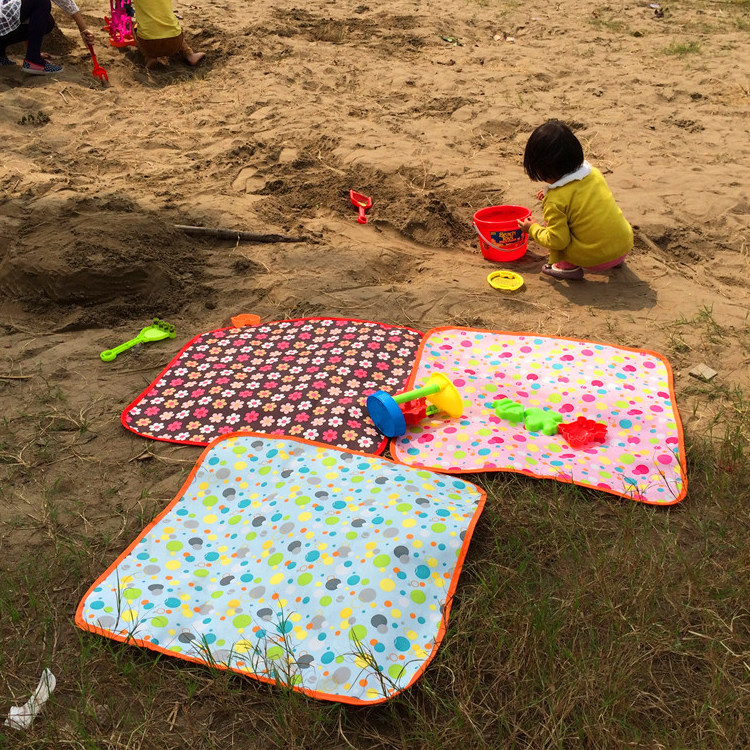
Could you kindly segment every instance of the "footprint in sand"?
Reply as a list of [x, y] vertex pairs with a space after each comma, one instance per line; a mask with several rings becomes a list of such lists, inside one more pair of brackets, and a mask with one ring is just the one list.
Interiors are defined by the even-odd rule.
[[245, 167], [240, 170], [238, 175], [232, 183], [232, 190], [236, 192], [253, 193], [258, 191], [264, 187], [265, 181], [262, 177], [258, 176], [258, 170], [254, 167]]

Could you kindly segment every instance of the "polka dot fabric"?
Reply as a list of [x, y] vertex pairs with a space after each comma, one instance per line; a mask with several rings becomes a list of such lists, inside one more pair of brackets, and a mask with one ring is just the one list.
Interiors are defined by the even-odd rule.
[[299, 440], [243, 433], [217, 439], [203, 454], [179, 495], [92, 587], [79, 605], [75, 621], [83, 629], [197, 662], [230, 669], [264, 681], [286, 684], [322, 699], [357, 704], [381, 703], [412, 684], [432, 660], [447, 625], [450, 604], [473, 529], [486, 499], [481, 489], [458, 478], [406, 467], [366, 454], [341, 451]]
[[[405, 464], [443, 472], [512, 471], [579, 484], [642, 502], [663, 505], [678, 503], [686, 495], [687, 487], [683, 433], [675, 402], [670, 364], [653, 352], [537, 335], [450, 328], [438, 328], [426, 333], [411, 383], [421, 384], [434, 372], [441, 372], [451, 379], [464, 399], [465, 412], [459, 420], [439, 415], [407, 428], [407, 434], [391, 442], [392, 457]], [[560, 434], [549, 437], [496, 417], [491, 404], [504, 396], [523, 405], [556, 410], [570, 423], [580, 416], [607, 424], [607, 442], [576, 450], [570, 448]]]
[[399, 392], [409, 376], [421, 338], [421, 332], [372, 322], [325, 318], [310, 318], [270, 323], [252, 327], [217, 330], [194, 337], [141, 395], [122, 412], [122, 424], [135, 433], [152, 439], [205, 446], [216, 437], [241, 430], [300, 437], [353, 450], [381, 453], [387, 442], [370, 421], [365, 406], [366, 396], [377, 390]]

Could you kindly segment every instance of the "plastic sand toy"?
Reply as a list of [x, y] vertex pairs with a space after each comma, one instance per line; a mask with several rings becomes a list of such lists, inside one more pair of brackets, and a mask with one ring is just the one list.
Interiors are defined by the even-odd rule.
[[174, 339], [176, 335], [174, 326], [154, 317], [152, 325], [143, 328], [135, 338], [113, 349], [102, 351], [99, 357], [106, 362], [114, 360], [119, 354], [139, 344], [153, 342], [168, 338]]
[[518, 226], [518, 221], [531, 217], [531, 211], [526, 207], [511, 205], [489, 206], [481, 209], [474, 214], [473, 226], [478, 234], [480, 249], [484, 257], [489, 260], [499, 262], [509, 262], [520, 258], [527, 252], [528, 236]]
[[515, 423], [519, 423], [524, 421], [524, 416], [525, 410], [522, 404], [515, 402], [508, 398], [504, 398], [494, 402], [493, 406], [496, 416], [502, 419]]
[[607, 425], [582, 417], [578, 417], [574, 422], [570, 423], [560, 424], [558, 428], [559, 433], [566, 441], [571, 448], [582, 448], [594, 442], [603, 443], [606, 441], [607, 429]]
[[252, 314], [239, 314], [231, 318], [232, 325], [236, 328], [259, 325], [261, 322], [260, 316]]
[[559, 425], [562, 421], [563, 417], [560, 413], [550, 410], [534, 407], [527, 407], [524, 413], [524, 428], [531, 432], [541, 432], [545, 435], [550, 436], [557, 434], [559, 430]]
[[463, 403], [460, 395], [451, 381], [441, 373], [434, 373], [429, 378], [426, 384], [422, 387], [393, 396], [383, 391], [372, 393], [367, 399], [367, 407], [369, 415], [376, 427], [387, 437], [398, 437], [406, 432], [406, 419], [399, 405], [417, 399], [424, 398], [439, 410], [445, 412], [452, 417], [460, 417], [463, 413]]
[[505, 291], [514, 291], [520, 289], [524, 283], [523, 277], [519, 274], [511, 271], [503, 270], [501, 271], [495, 271], [489, 274], [487, 278], [488, 283], [494, 288]]
[[108, 75], [104, 67], [100, 66], [98, 62], [92, 44], [87, 44], [92, 59], [93, 65], [93, 70], [92, 72], [93, 76], [99, 78], [100, 81], [104, 82], [108, 82]]
[[135, 14], [131, 0], [110, 0], [110, 16], [105, 15], [104, 19], [105, 23], [104, 30], [108, 31], [110, 35], [109, 44], [114, 47], [120, 48], [137, 45], [133, 31], [133, 21]]
[[357, 221], [361, 224], [367, 224], [367, 218], [365, 213], [366, 209], [372, 208], [373, 203], [372, 198], [366, 196], [353, 190], [350, 190], [350, 200], [353, 205], [358, 208], [358, 216]]
[[404, 417], [406, 425], [410, 425], [418, 423], [427, 416], [431, 416], [440, 410], [432, 404], [427, 404], [426, 398], [418, 398], [403, 404], [399, 407]]
[[494, 402], [493, 406], [496, 416], [515, 424], [523, 422], [525, 429], [531, 432], [541, 432], [546, 435], [551, 436], [557, 434], [559, 424], [563, 418], [561, 414], [552, 410], [535, 407], [526, 407], [506, 397]]

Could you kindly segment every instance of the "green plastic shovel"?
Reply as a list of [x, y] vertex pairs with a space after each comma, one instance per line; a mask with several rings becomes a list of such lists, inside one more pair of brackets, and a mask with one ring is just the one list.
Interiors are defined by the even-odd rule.
[[138, 344], [158, 341], [167, 338], [173, 339], [176, 335], [174, 326], [154, 317], [153, 324], [143, 328], [135, 338], [122, 344], [113, 349], [105, 350], [100, 353], [100, 358], [106, 362], [114, 360], [119, 354], [129, 349]]

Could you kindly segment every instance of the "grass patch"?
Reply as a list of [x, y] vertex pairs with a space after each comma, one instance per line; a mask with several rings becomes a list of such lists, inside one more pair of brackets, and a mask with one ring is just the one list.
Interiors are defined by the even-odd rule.
[[[170, 749], [231, 747], [336, 750], [344, 748], [614, 748], [737, 748], [750, 746], [750, 607], [750, 461], [748, 457], [748, 409], [740, 389], [696, 383], [688, 395], [702, 404], [721, 406], [721, 418], [688, 442], [689, 497], [676, 507], [655, 508], [570, 485], [502, 473], [469, 477], [485, 488], [489, 499], [474, 536], [455, 598], [446, 637], [433, 663], [412, 688], [382, 706], [360, 708], [311, 700], [287, 688], [256, 683], [233, 673], [200, 667], [78, 631], [73, 624], [74, 608], [89, 585], [164, 505], [144, 492], [130, 502], [110, 480], [95, 499], [54, 473], [69, 464], [61, 459], [87, 436], [101, 431], [103, 418], [95, 408], [82, 413], [55, 396], [25, 422], [9, 421], [3, 434], [5, 457], [0, 472], [27, 495], [26, 510], [0, 516], [0, 565], [0, 714], [27, 699], [45, 666], [58, 677], [58, 688], [40, 716], [26, 733], [0, 733], [0, 749], [26, 750], [57, 747]], [[693, 332], [701, 341], [721, 343], [724, 332], [706, 309], [676, 328]], [[292, 684], [294, 675], [281, 660], [281, 682]], [[152, 474], [145, 473], [142, 484], [152, 485]]]
[[615, 18], [603, 18], [595, 16], [588, 21], [594, 28], [606, 30], [612, 32], [619, 33], [624, 31], [628, 28], [626, 23], [623, 20]]
[[[697, 357], [708, 360], [714, 357], [727, 347], [737, 345], [727, 336], [727, 332], [715, 319], [712, 306], [703, 304], [693, 316], [689, 318], [683, 315], [664, 327], [667, 339], [666, 352], [675, 368], [680, 368]], [[739, 345], [746, 349], [746, 340], [748, 336], [748, 331], [746, 327], [739, 334]]]
[[685, 56], [691, 54], [696, 54], [700, 53], [701, 49], [700, 43], [696, 41], [692, 41], [688, 42], [673, 42], [664, 49], [665, 54], [677, 56]]

